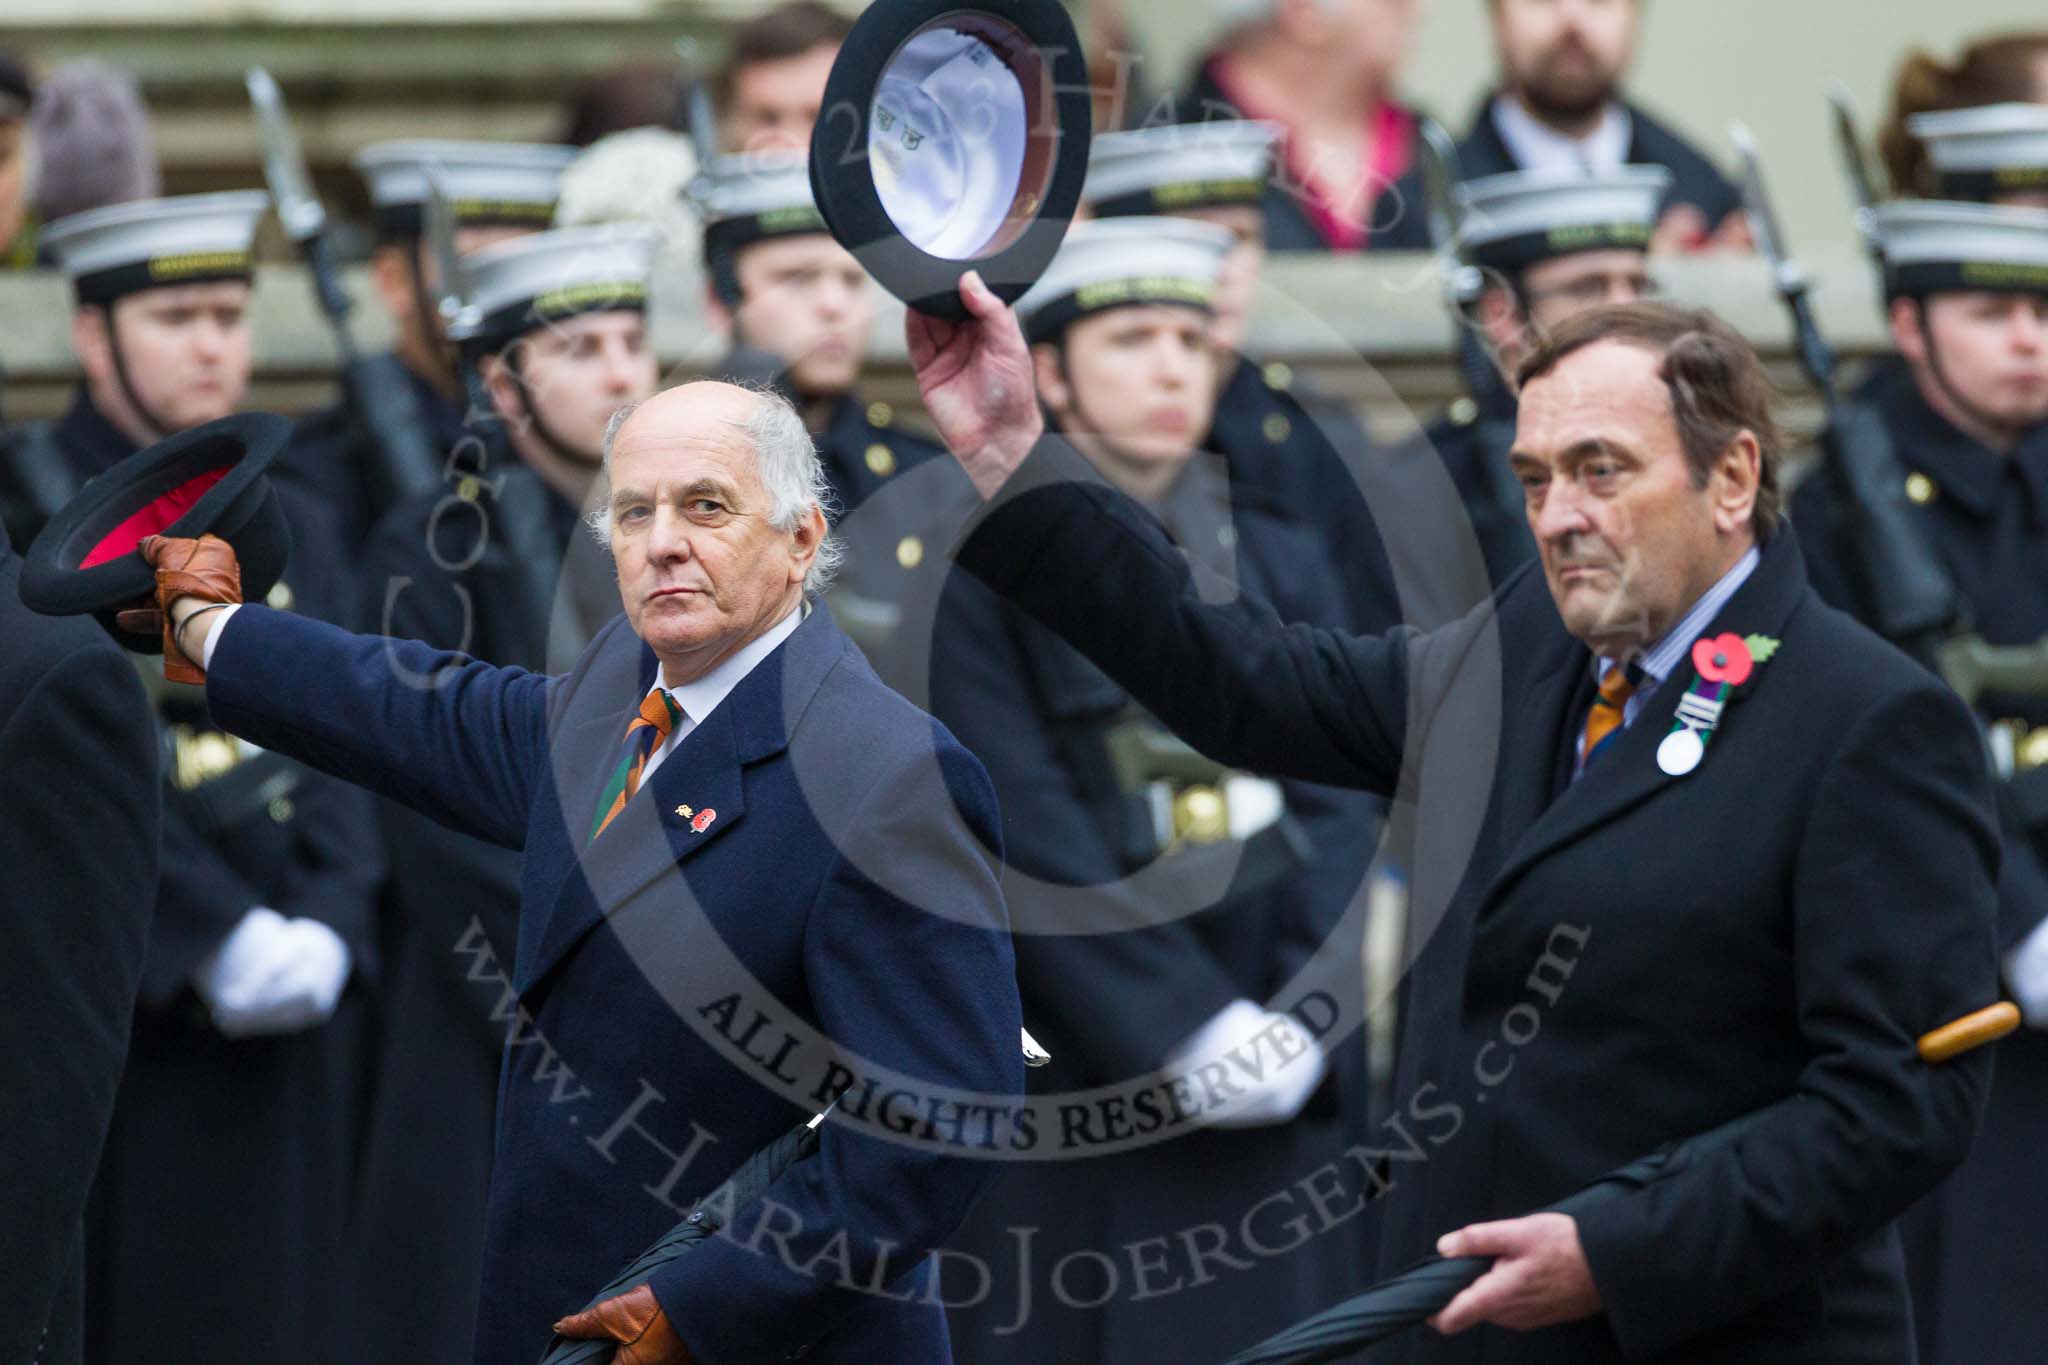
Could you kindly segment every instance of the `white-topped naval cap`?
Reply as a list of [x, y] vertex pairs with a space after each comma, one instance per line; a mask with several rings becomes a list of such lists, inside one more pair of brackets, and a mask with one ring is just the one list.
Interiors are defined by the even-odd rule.
[[690, 194], [708, 231], [721, 224], [745, 221], [759, 230], [755, 235], [773, 235], [787, 231], [825, 231], [823, 219], [817, 210], [809, 177], [807, 156], [800, 152], [772, 151], [724, 155], [716, 158], [691, 186]]
[[429, 196], [429, 169], [437, 178], [459, 225], [509, 224], [545, 227], [552, 221], [562, 175], [576, 155], [576, 149], [562, 145], [463, 140], [397, 140], [370, 144], [358, 152], [352, 162], [365, 180], [381, 227], [417, 232], [422, 208]]
[[2048, 293], [2048, 210], [1957, 201], [1903, 200], [1877, 205], [1871, 213], [1871, 230], [1883, 254], [1890, 293], [1915, 295], [1944, 290], [1987, 290]]
[[251, 189], [133, 201], [66, 216], [44, 226], [38, 239], [72, 283], [81, 302], [100, 302], [148, 288], [251, 276], [252, 246], [257, 226], [270, 204], [268, 193]]
[[1548, 170], [1503, 173], [1460, 183], [1456, 192], [1461, 207], [1460, 234], [1466, 252], [1478, 262], [1510, 269], [1579, 251], [1614, 248], [1647, 248], [1672, 173], [1663, 167], [1630, 165], [1598, 173]]
[[1237, 238], [1223, 227], [1190, 220], [1156, 217], [1126, 217], [1074, 224], [1044, 274], [1015, 305], [1016, 315], [1032, 340], [1046, 339], [1079, 316], [1119, 306], [1150, 303], [1169, 303], [1210, 308], [1224, 263]]
[[608, 223], [538, 232], [488, 246], [462, 258], [470, 279], [470, 301], [483, 315], [483, 335], [501, 342], [532, 328], [580, 313], [621, 309], [644, 310], [649, 295], [659, 234], [648, 224]]
[[1906, 119], [1908, 133], [1921, 140], [1944, 194], [1965, 198], [1990, 198], [2002, 193], [2048, 190], [2048, 105], [2014, 102], [1917, 114]]
[[1098, 134], [1093, 140], [1082, 200], [1100, 216], [1165, 213], [1220, 204], [1256, 204], [1262, 201], [1284, 129], [1279, 123], [1250, 120], [1216, 120], [1198, 123], [1157, 125], [1129, 131]]

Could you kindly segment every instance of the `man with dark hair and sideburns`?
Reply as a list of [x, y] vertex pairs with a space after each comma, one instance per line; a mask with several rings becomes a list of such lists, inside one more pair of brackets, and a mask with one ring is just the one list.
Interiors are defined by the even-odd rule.
[[[1920, 1059], [1921, 1036], [1998, 1000], [1994, 918], [2000, 850], [1983, 750], [1966, 709], [1939, 681], [1813, 593], [1781, 497], [1770, 383], [1752, 347], [1709, 312], [1645, 303], [1597, 307], [1559, 324], [1523, 363], [1512, 463], [1540, 558], [1465, 619], [1436, 631], [1363, 636], [1282, 622], [1259, 600], [1222, 591], [1175, 553], [1150, 514], [1106, 485], [1037, 421], [1025, 342], [1010, 312], [970, 274], [962, 324], [912, 314], [908, 339], [929, 411], [991, 508], [960, 554], [967, 568], [1079, 649], [1177, 733], [1217, 762], [1414, 797], [1420, 832], [1395, 1093], [1428, 1159], [1396, 1164], [1378, 1206], [1383, 1274], [1428, 1255], [1492, 1257], [1492, 1266], [1389, 1357], [1422, 1361], [1863, 1361], [1912, 1359], [1912, 1315], [1893, 1221], [1963, 1160], [1989, 1089], [1990, 1057], [1979, 1051], [1938, 1067]], [[1577, 1215], [1538, 1211], [1630, 1161], [1740, 1120], [1740, 1132], [1657, 1181]], [[1573, 944], [1569, 973], [1541, 969]]]

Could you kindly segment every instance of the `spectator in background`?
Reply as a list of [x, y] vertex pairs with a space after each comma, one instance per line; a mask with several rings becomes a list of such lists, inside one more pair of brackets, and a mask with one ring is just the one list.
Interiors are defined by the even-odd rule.
[[1699, 150], [1621, 95], [1621, 80], [1633, 60], [1640, 30], [1641, 0], [1490, 0], [1501, 85], [1481, 106], [1459, 152], [1463, 176], [1479, 177], [1519, 170], [1579, 169], [1607, 173], [1625, 164], [1662, 165], [1673, 174], [1652, 244], [1652, 250], [1749, 249], [1753, 244], [1738, 190]]
[[561, 143], [583, 148], [613, 133], [649, 127], [683, 131], [682, 80], [673, 63], [635, 61], [590, 74], [575, 84], [565, 109]]
[[95, 208], [160, 196], [162, 180], [150, 117], [133, 74], [102, 62], [86, 60], [61, 65], [40, 84], [31, 109], [30, 131], [38, 166], [32, 209], [38, 221], [47, 222]]
[[1922, 48], [1906, 56], [1895, 78], [1891, 114], [1879, 136], [1879, 149], [1896, 197], [1947, 198], [1930, 164], [1925, 142], [1908, 128], [1908, 120], [1918, 115], [2004, 103], [2048, 104], [2048, 31], [1986, 38], [1966, 47], [1953, 63], [1944, 64]]
[[25, 64], [13, 54], [0, 50], [0, 268], [21, 269], [34, 265], [34, 220], [29, 208], [34, 190], [36, 160], [29, 116], [34, 94], [33, 81]]
[[1216, 0], [1226, 33], [1203, 60], [1177, 114], [1181, 122], [1239, 118], [1277, 121], [1287, 132], [1267, 206], [1267, 241], [1272, 250], [1426, 249], [1429, 243], [1413, 166], [1418, 116], [1392, 97], [1400, 67], [1407, 56], [1416, 13], [1415, 0]]
[[720, 114], [720, 145], [728, 152], [751, 152], [769, 148], [807, 149], [831, 66], [851, 25], [845, 17], [817, 0], [789, 0], [735, 29], [727, 62], [714, 79], [713, 97]]

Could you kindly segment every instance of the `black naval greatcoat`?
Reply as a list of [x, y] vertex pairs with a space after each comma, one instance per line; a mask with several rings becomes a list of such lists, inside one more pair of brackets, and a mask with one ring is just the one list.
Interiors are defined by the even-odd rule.
[[[1905, 1225], [1923, 1353], [1933, 1363], [2033, 1359], [2048, 1339], [2048, 1302], [2021, 1287], [2048, 1281], [2048, 1186], [2041, 1178], [2042, 1140], [2048, 1132], [2048, 1035], [2029, 1029], [2001, 1043], [1997, 1077], [1982, 1131], [1968, 1161]], [[2048, 422], [2036, 426], [2010, 454], [1994, 453], [1960, 431], [1929, 407], [1902, 362], [1882, 363], [1855, 396], [1880, 412], [1905, 470], [1915, 520], [1967, 605], [1970, 627], [1994, 645], [2031, 644], [2048, 634]], [[2011, 951], [2048, 918], [2048, 822], [2028, 819], [2020, 793], [2032, 783], [2048, 783], [2048, 696], [1992, 695], [1980, 699], [1979, 716], [2014, 754], [2015, 778], [2002, 793], [2007, 858], [1998, 901], [2000, 951]], [[1872, 612], [1836, 488], [1823, 469], [1810, 473], [1793, 495], [1793, 512], [1814, 584], [1825, 599], [1862, 616]]]
[[1918, 1036], [1998, 998], [1994, 925], [1999, 849], [1989, 777], [1971, 719], [1950, 691], [1809, 589], [1796, 534], [1783, 526], [1707, 631], [1773, 638], [1778, 647], [1725, 710], [1696, 770], [1667, 774], [1656, 757], [1693, 672], [1681, 666], [1580, 781], [1570, 782], [1572, 748], [1594, 694], [1592, 655], [1565, 630], [1542, 576], [1527, 571], [1464, 621], [1440, 631], [1364, 637], [1283, 624], [1255, 598], [1210, 602], [1143, 511], [1087, 479], [1082, 463], [1048, 440], [962, 553], [962, 563], [1085, 653], [1191, 743], [1220, 762], [1384, 791], [1399, 784], [1419, 801], [1414, 950], [1390, 1121], [1367, 1139], [1389, 1151], [1379, 1230], [1382, 1268], [1408, 1265], [1458, 1226], [1531, 1212], [1652, 1151], [1747, 1117], [1743, 1136], [1577, 1222], [1603, 1308], [1594, 1318], [1536, 1332], [1407, 1333], [1389, 1357], [1436, 1361], [1875, 1362], [1911, 1359], [1911, 1317], [1894, 1219], [1962, 1162], [1982, 1112], [1993, 1058], [1982, 1050], [1934, 1067], [1917, 1057]]
[[0, 774], [0, 861], [8, 886], [0, 901], [0, 1034], [13, 1044], [0, 1051], [0, 1186], [8, 1191], [0, 1241], [0, 1361], [76, 1365], [83, 1359], [84, 1285], [83, 1213], [114, 1105], [142, 975], [155, 892], [161, 811], [156, 740], [143, 690], [125, 653], [91, 621], [38, 616], [19, 601], [20, 559], [1, 541], [0, 545]]
[[814, 437], [835, 506], [827, 509], [833, 533], [844, 548], [844, 560], [827, 602], [835, 620], [893, 686], [903, 685], [894, 674], [901, 658], [904, 612], [918, 578], [934, 569], [976, 502], [970, 485], [940, 446], [897, 427], [893, 406], [847, 394], [834, 401], [825, 425]]
[[[390, 862], [390, 901], [380, 937], [386, 964], [374, 1042], [378, 1083], [370, 1106], [351, 1243], [351, 1318], [343, 1328], [347, 1360], [464, 1360], [474, 1344], [500, 1069], [535, 1053], [530, 1032], [515, 1032], [510, 977], [517, 932], [521, 854], [451, 830], [396, 802], [377, 800], [377, 817]], [[579, 522], [578, 509], [524, 464], [496, 471], [493, 494], [472, 478], [397, 506], [374, 531], [363, 557], [363, 617], [374, 632], [457, 651], [487, 662], [543, 672], [564, 670], [621, 606], [608, 554]]]
[[[1358, 940], [1339, 953], [1327, 945], [1364, 876], [1378, 833], [1377, 803], [1360, 793], [1283, 783], [1284, 815], [1246, 840], [1189, 830], [1180, 845], [1163, 848], [1151, 803], [1167, 792], [1204, 794], [1220, 776], [1154, 781], [1121, 768], [1135, 739], [1179, 745], [1106, 674], [963, 571], [945, 581], [934, 632], [930, 708], [986, 764], [999, 796], [1024, 1017], [1053, 1060], [1027, 1077], [1035, 1094], [1060, 1095], [1139, 1081], [1234, 999], [1273, 1000], [1320, 950], [1349, 965], [1320, 978], [1332, 991], [1360, 992]], [[1349, 1139], [1343, 1118], [1363, 1114], [1363, 1036], [1328, 1039], [1328, 1078], [1294, 1121], [1233, 1129], [1190, 1127], [1158, 1146], [1006, 1166], [953, 1246], [989, 1265], [993, 1281], [983, 1301], [952, 1313], [955, 1352], [964, 1363], [1216, 1359], [1340, 1298], [1363, 1280], [1368, 1232], [1355, 1222], [1265, 1258], [1236, 1245], [1237, 1268], [1205, 1279], [1201, 1267], [1175, 1263], [1181, 1230], [1208, 1223], [1238, 1229], [1258, 1201], [1334, 1160]], [[1330, 622], [1340, 615], [1323, 546], [1270, 495], [1235, 495], [1219, 460], [1198, 455], [1159, 508], [1181, 549], [1297, 619]], [[1071, 1254], [1111, 1253], [1155, 1239], [1166, 1250], [1156, 1281], [1193, 1280], [1183, 1291], [1149, 1295], [1128, 1279], [1096, 1307], [1063, 1302], [1051, 1268]], [[1092, 932], [1055, 931], [1055, 918], [1082, 908]], [[1099, 932], [1127, 912], [1145, 927]]]
[[[312, 507], [332, 523], [334, 541], [352, 564], [382, 519], [396, 506], [400, 496], [379, 476], [380, 461], [359, 435], [359, 424], [345, 403], [339, 403], [301, 418], [287, 454], [273, 468], [272, 477], [286, 497]], [[464, 433], [465, 399], [449, 394], [392, 355], [376, 357], [394, 383], [403, 383], [410, 393], [428, 448], [442, 452], [453, 451]]]
[[1309, 401], [1296, 392], [1292, 373], [1285, 364], [1259, 365], [1240, 357], [1218, 397], [1208, 443], [1226, 462], [1234, 499], [1255, 506], [1273, 505], [1315, 536], [1336, 580], [1338, 616], [1328, 623], [1362, 631], [1387, 630], [1404, 618], [1391, 567], [1369, 497], [1378, 490], [1371, 464], [1382, 457], [1356, 419], [1333, 404]]
[[[1631, 135], [1625, 164], [1664, 166], [1673, 177], [1659, 210], [1660, 214], [1679, 204], [1698, 207], [1710, 231], [1719, 227], [1729, 214], [1743, 207], [1740, 191], [1707, 157], [1681, 135], [1647, 113], [1642, 107], [1631, 102], [1624, 104], [1630, 119]], [[1492, 108], [1499, 94], [1486, 96], [1476, 111], [1470, 128], [1458, 148], [1460, 175], [1468, 180], [1521, 170], [1495, 123]]]
[[[331, 1296], [361, 1109], [362, 976], [375, 970], [371, 914], [383, 864], [366, 796], [279, 755], [249, 751], [210, 723], [201, 691], [165, 684], [152, 657], [142, 676], [154, 699], [165, 786], [160, 880], [127, 1063], [87, 1222], [88, 1358], [97, 1361], [220, 1362], [325, 1359], [335, 1304]], [[300, 1032], [231, 1040], [219, 1032], [191, 984], [196, 968], [257, 905], [327, 923], [352, 949], [352, 980], [332, 1019]], [[51, 433], [77, 485], [137, 450], [81, 392]], [[340, 615], [326, 596], [336, 557], [319, 522], [293, 517], [293, 558], [271, 600], [312, 614]]]
[[1492, 590], [1496, 590], [1535, 558], [1536, 547], [1528, 525], [1524, 495], [1507, 462], [1516, 430], [1517, 403], [1502, 386], [1478, 397], [1461, 397], [1413, 438], [1396, 447], [1387, 457], [1394, 483], [1412, 479], [1419, 465], [1438, 465], [1449, 478], [1477, 548], [1484, 575], [1476, 575], [1447, 557], [1435, 562], [1424, 561], [1412, 572], [1418, 594], [1428, 605], [1427, 615], [1410, 614], [1411, 623], [1439, 625], [1461, 616]]

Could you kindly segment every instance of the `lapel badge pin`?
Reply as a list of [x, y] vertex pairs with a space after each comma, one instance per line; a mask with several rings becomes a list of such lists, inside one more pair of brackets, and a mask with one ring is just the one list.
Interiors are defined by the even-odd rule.
[[673, 809], [676, 816], [687, 821], [691, 819], [694, 813], [691, 807], [686, 804], [680, 804]]
[[708, 829], [717, 816], [714, 809], [707, 807], [698, 812], [690, 820], [690, 826], [693, 832], [701, 834]]

